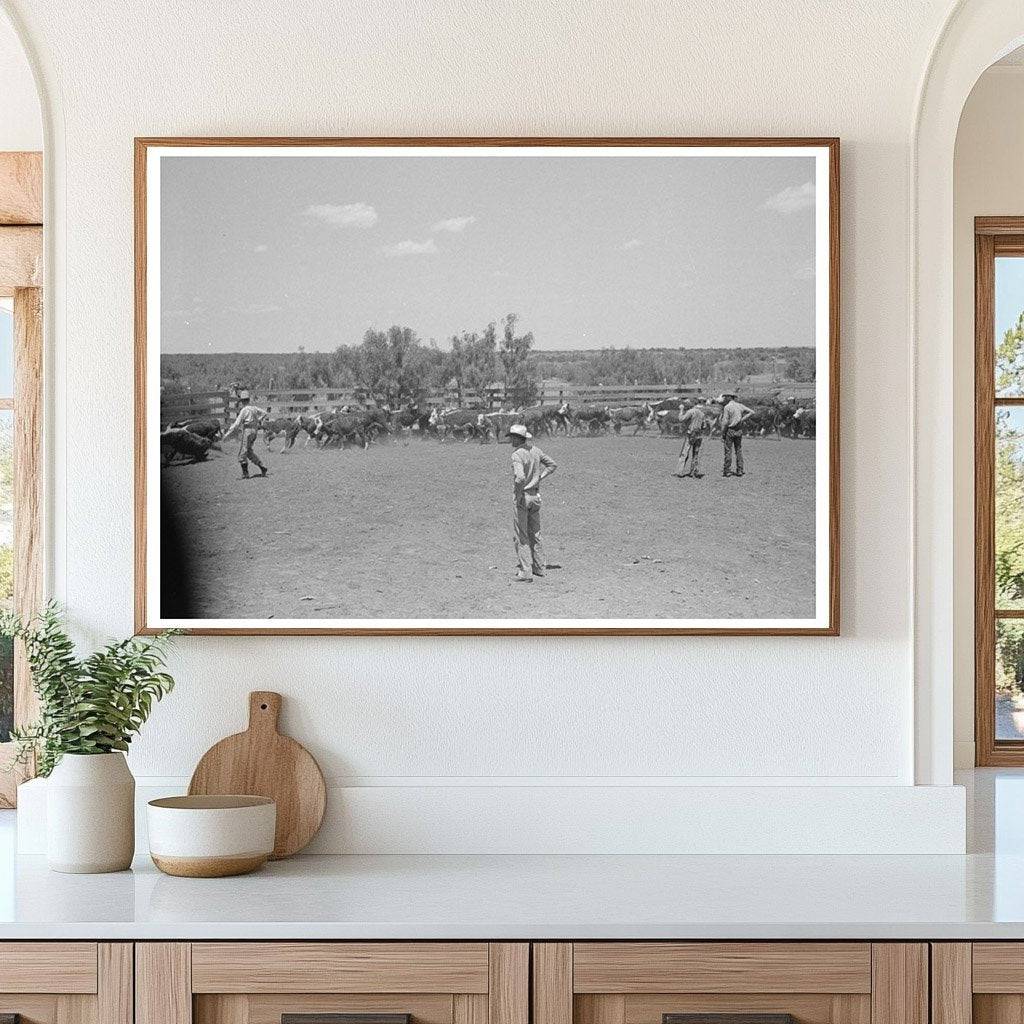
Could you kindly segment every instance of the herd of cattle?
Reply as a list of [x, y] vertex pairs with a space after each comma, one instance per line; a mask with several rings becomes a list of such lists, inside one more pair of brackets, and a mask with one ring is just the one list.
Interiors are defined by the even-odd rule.
[[[273, 440], [282, 438], [284, 451], [293, 447], [301, 436], [321, 448], [357, 446], [364, 448], [389, 436], [395, 439], [412, 435], [441, 441], [504, 441], [512, 423], [523, 423], [534, 436], [599, 436], [632, 428], [633, 436], [652, 429], [667, 437], [682, 434], [681, 416], [696, 405], [703, 405], [708, 412], [706, 431], [720, 433], [717, 421], [720, 405], [713, 400], [673, 398], [637, 406], [577, 405], [567, 402], [497, 412], [408, 404], [395, 411], [382, 407], [343, 406], [339, 408], [284, 417], [264, 416], [259, 426], [268, 447]], [[814, 405], [774, 397], [745, 403], [754, 413], [741, 425], [745, 435], [813, 438], [817, 429]], [[210, 415], [175, 421], [161, 431], [162, 463], [202, 461], [215, 448], [229, 425]]]

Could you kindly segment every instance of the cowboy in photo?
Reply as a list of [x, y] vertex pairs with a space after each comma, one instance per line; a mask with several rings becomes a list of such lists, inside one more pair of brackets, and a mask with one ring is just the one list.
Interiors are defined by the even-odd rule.
[[679, 422], [685, 434], [685, 438], [674, 475], [680, 478], [690, 477], [700, 479], [704, 474], [699, 471], [699, 455], [705, 431], [710, 421], [710, 417], [704, 402], [701, 401], [691, 409], [680, 413]]
[[[738, 402], [736, 393], [727, 391], [718, 398], [718, 404], [723, 405], [720, 421], [724, 446], [724, 454], [723, 477], [736, 476], [741, 478], [744, 474], [744, 468], [742, 448], [742, 433], [740, 429], [742, 423], [754, 414], [752, 410]], [[735, 452], [736, 466], [735, 475], [732, 470], [733, 452]]]
[[240, 439], [238, 457], [244, 479], [249, 479], [249, 461], [253, 462], [260, 470], [261, 476], [266, 477], [269, 470], [256, 454], [254, 448], [260, 426], [267, 417], [267, 412], [253, 404], [248, 391], [240, 391], [239, 395], [242, 406], [233, 424], [220, 440], [225, 441], [240, 431]]
[[557, 469], [556, 462], [530, 443], [532, 437], [524, 424], [513, 424], [507, 432], [513, 447], [511, 458], [514, 488], [513, 537], [518, 563], [514, 579], [519, 582], [531, 582], [534, 576], [544, 577], [546, 566], [540, 533], [540, 482]]

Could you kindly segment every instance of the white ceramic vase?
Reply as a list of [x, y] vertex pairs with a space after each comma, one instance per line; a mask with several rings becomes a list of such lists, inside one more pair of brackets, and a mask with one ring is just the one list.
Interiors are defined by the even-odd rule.
[[134, 853], [134, 817], [135, 781], [121, 752], [90, 755], [65, 754], [47, 780], [47, 861], [51, 870], [69, 873], [100, 873], [124, 870], [130, 867]]

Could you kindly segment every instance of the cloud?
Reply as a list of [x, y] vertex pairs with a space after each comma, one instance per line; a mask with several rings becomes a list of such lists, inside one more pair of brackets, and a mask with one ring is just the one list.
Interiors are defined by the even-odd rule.
[[476, 222], [477, 217], [471, 216], [465, 216], [455, 217], [439, 221], [431, 226], [431, 231], [438, 232], [461, 233], [468, 226]]
[[793, 277], [798, 280], [809, 281], [814, 280], [816, 276], [816, 271], [813, 261], [807, 260], [794, 270]]
[[326, 204], [317, 204], [309, 206], [303, 211], [304, 215], [318, 218], [328, 224], [336, 226], [345, 226], [369, 228], [374, 226], [378, 220], [378, 214], [374, 207], [365, 203], [353, 203], [344, 205]]
[[643, 243], [640, 239], [633, 237], [622, 244], [621, 248], [626, 251], [632, 250], [641, 247]]
[[439, 251], [433, 240], [429, 239], [422, 242], [418, 242], [411, 239], [407, 239], [384, 247], [382, 251], [387, 255], [392, 256], [434, 254]]
[[765, 201], [764, 208], [783, 214], [789, 214], [814, 207], [816, 198], [816, 190], [813, 182], [809, 181], [799, 186], [792, 186], [782, 190]]

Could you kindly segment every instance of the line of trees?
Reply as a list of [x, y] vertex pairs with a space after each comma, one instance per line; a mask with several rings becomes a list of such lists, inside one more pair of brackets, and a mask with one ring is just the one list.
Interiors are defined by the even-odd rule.
[[449, 388], [478, 392], [498, 382], [519, 406], [536, 401], [540, 381], [555, 379], [570, 385], [672, 385], [738, 382], [753, 374], [767, 374], [775, 379], [806, 382], [815, 380], [815, 349], [808, 347], [702, 349], [609, 347], [599, 350], [537, 351], [533, 332], [521, 330], [518, 315], [512, 313], [480, 330], [451, 336], [446, 349], [423, 339], [408, 325], [367, 331], [359, 345], [339, 345], [333, 352], [259, 353], [177, 354], [162, 356], [162, 379], [166, 391], [218, 391], [237, 381], [258, 391], [281, 390], [363, 389], [374, 398], [392, 405], [416, 399], [426, 391]]
[[535, 339], [532, 332], [520, 333], [517, 314], [511, 312], [498, 323], [492, 321], [480, 332], [466, 332], [451, 337], [448, 351], [424, 341], [408, 326], [393, 326], [385, 330], [368, 329], [358, 346], [341, 345], [331, 353], [308, 353], [302, 346], [293, 354], [236, 353], [163, 355], [161, 366], [163, 387], [168, 390], [210, 391], [223, 390], [236, 381], [258, 391], [339, 388], [361, 388], [379, 402], [394, 406], [419, 400], [425, 392], [439, 388], [481, 391], [499, 381], [519, 405], [534, 401], [539, 392], [535, 363], [530, 359]]

